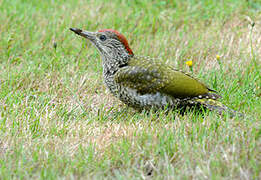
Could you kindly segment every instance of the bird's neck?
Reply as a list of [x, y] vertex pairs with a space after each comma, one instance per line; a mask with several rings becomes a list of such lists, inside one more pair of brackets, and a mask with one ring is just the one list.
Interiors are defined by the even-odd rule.
[[122, 68], [127, 65], [128, 65], [128, 62], [131, 58], [131, 56], [119, 57], [115, 57], [105, 58], [103, 55], [103, 72], [104, 82], [111, 92], [113, 94], [116, 96], [117, 96], [118, 89], [117, 88], [118, 85], [117, 84], [115, 81], [114, 76], [117, 71], [121, 68]]
[[124, 54], [119, 55], [117, 54], [113, 56], [102, 56], [103, 66], [103, 74], [105, 77], [109, 76], [113, 76], [119, 69], [127, 65], [129, 61], [133, 56], [134, 55]]

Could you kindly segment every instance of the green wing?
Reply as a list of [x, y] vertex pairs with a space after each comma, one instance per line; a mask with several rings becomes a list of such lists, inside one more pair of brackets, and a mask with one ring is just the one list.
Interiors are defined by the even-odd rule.
[[126, 87], [132, 88], [137, 90], [138, 92], [142, 94], [159, 92], [167, 94], [172, 96], [176, 98], [182, 98], [195, 97], [201, 95], [205, 95], [213, 92], [202, 83], [190, 76], [182, 72], [175, 70], [171, 67], [167, 65], [158, 62], [146, 60], [135, 59], [129, 62], [128, 66], [121, 68], [115, 75], [115, 81]]
[[131, 89], [136, 89], [139, 93], [143, 94], [150, 93], [154, 93], [158, 91], [164, 87], [164, 83], [162, 77], [161, 79], [160, 74], [157, 74], [156, 71], [152, 71], [147, 68], [143, 68], [136, 66], [127, 66], [125, 67], [120, 69], [115, 75], [115, 81], [126, 87], [133, 88]]

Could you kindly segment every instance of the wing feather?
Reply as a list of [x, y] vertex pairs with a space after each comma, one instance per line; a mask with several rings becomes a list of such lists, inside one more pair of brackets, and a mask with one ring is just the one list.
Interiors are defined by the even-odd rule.
[[198, 80], [189, 75], [185, 73], [174, 69], [170, 66], [155, 61], [151, 61], [147, 59], [132, 59], [128, 65], [124, 67], [117, 71], [115, 75], [115, 81], [123, 86], [135, 89], [140, 93], [143, 94], [160, 92], [171, 96], [175, 98], [191, 98], [200, 96], [204, 97], [205, 96], [215, 96], [216, 100], [218, 97], [218, 95], [214, 94], [212, 90]]

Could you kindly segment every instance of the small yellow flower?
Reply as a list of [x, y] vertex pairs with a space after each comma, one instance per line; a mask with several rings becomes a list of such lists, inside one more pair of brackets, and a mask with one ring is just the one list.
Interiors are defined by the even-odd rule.
[[188, 65], [190, 67], [192, 67], [193, 64], [192, 60], [184, 62], [187, 64], [185, 65]]
[[220, 60], [221, 57], [218, 55], [216, 55], [216, 59], [219, 60]]

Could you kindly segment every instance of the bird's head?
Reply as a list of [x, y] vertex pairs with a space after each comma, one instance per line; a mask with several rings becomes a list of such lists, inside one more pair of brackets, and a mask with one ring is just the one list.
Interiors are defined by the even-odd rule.
[[105, 29], [94, 32], [85, 31], [80, 29], [74, 28], [70, 28], [70, 30], [79, 35], [89, 40], [97, 47], [103, 58], [104, 59], [120, 59], [124, 58], [125, 59], [134, 55], [127, 41], [127, 40], [122, 34], [115, 30], [109, 29]]

